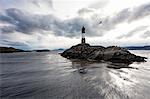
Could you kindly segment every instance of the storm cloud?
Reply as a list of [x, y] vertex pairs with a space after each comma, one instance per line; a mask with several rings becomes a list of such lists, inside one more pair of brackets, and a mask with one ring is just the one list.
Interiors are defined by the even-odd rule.
[[58, 18], [52, 15], [39, 15], [31, 14], [27, 12], [23, 12], [20, 10], [15, 8], [11, 8], [6, 10], [5, 13], [1, 14], [0, 19], [1, 22], [4, 22], [10, 24], [10, 26], [6, 26], [0, 27], [3, 34], [4, 33], [11, 33], [15, 32], [15, 31], [24, 33], [28, 34], [33, 33], [33, 32], [42, 30], [47, 31], [51, 31], [57, 36], [63, 36], [70, 37], [80, 35], [77, 33], [79, 33], [82, 26], [85, 26], [92, 29], [88, 31], [91, 31], [88, 33], [93, 33], [92, 28], [88, 22], [86, 20], [79, 17], [73, 18], [74, 19], [65, 20], [61, 20]]
[[[95, 20], [84, 19], [80, 17], [72, 18], [73, 19], [62, 20], [51, 14], [47, 15], [40, 15], [32, 14], [28, 12], [22, 11], [16, 8], [10, 8], [5, 10], [5, 13], [1, 13], [0, 16], [0, 21], [3, 22], [10, 24], [10, 26], [6, 26], [0, 27], [2, 33], [12, 33], [16, 31], [28, 34], [30, 34], [34, 32], [42, 30], [47, 31], [51, 31], [54, 35], [59, 36], [71, 37], [75, 37], [79, 35], [81, 27], [84, 26], [87, 28], [87, 36], [92, 36], [103, 35], [102, 31], [103, 32], [106, 32], [112, 29], [113, 29], [119, 24], [126, 21], [128, 22], [132, 22], [133, 21], [147, 16], [150, 15], [150, 4], [146, 4], [139, 7], [132, 9], [125, 9], [120, 12], [117, 14], [111, 17], [106, 17], [102, 18], [103, 23], [101, 26], [97, 25], [94, 24]], [[86, 11], [91, 12], [91, 10], [83, 9], [78, 11], [80, 12], [84, 12]]]
[[[98, 38], [96, 42], [103, 42], [103, 40], [114, 39], [118, 40], [119, 39], [121, 43], [122, 38], [129, 38], [135, 35], [140, 32], [141, 38], [141, 43], [148, 42], [150, 32], [149, 31], [149, 27], [150, 27], [148, 23], [144, 23], [138, 24], [141, 22], [147, 22], [147, 20], [150, 15], [150, 3], [143, 2], [146, 4], [138, 4], [138, 6], [133, 5], [131, 6], [121, 8], [117, 7], [111, 11], [111, 9], [106, 6], [112, 3], [117, 1], [104, 0], [96, 1], [90, 3], [86, 5], [78, 6], [74, 6], [78, 9], [69, 8], [73, 13], [66, 11], [67, 5], [71, 6], [64, 1], [52, 2], [52, 0], [0, 0], [0, 32], [1, 40], [0, 45], [13, 46], [18, 47], [22, 47], [27, 49], [31, 47], [34, 48], [36, 47], [39, 48], [51, 46], [52, 47], [56, 45], [59, 46], [61, 41], [63, 46], [65, 40], [67, 46], [69, 40], [70, 45], [73, 41], [75, 43], [79, 41], [79, 38], [81, 34], [81, 29], [84, 25], [86, 29], [86, 35], [89, 40], [93, 37]], [[74, 15], [75, 16], [67, 17], [62, 16], [67, 15]], [[110, 11], [111, 12], [101, 12], [99, 11]], [[134, 42], [140, 41], [140, 40], [135, 40]], [[129, 29], [127, 25], [131, 26]], [[62, 5], [57, 3], [63, 3]], [[112, 12], [115, 10], [117, 12]], [[110, 35], [114, 33], [114, 35]], [[61, 14], [66, 13], [63, 15]], [[71, 3], [74, 4], [74, 2]], [[57, 12], [59, 13], [54, 13]], [[59, 37], [59, 42], [58, 40]]]

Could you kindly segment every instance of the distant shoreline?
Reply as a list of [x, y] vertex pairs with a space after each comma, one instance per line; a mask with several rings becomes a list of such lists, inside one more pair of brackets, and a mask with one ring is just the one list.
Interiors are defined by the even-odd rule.
[[[61, 51], [65, 49], [61, 48], [52, 50], [47, 49], [35, 50], [24, 50], [11, 47], [0, 47], [0, 53], [8, 53], [21, 52], [45, 52], [56, 51], [60, 51], [61, 49]], [[125, 46], [127, 47], [123, 47], [121, 48], [125, 48], [129, 50], [150, 50], [150, 46]]]
[[0, 47], [0, 53], [7, 53], [20, 52], [27, 52], [24, 50], [18, 49], [11, 47]]
[[21, 52], [49, 52], [51, 51], [47, 49], [35, 50], [26, 50], [18, 49], [11, 47], [0, 47], [0, 53], [8, 53]]
[[127, 48], [129, 50], [150, 50], [150, 46], [128, 46], [123, 48]]

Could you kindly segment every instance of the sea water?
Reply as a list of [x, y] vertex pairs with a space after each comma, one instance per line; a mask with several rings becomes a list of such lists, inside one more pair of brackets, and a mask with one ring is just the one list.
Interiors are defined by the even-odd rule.
[[[69, 60], [63, 57], [57, 52], [31, 52], [9, 53], [4, 53], [0, 54], [0, 97], [3, 99], [7, 98], [21, 99], [19, 98], [32, 99], [149, 99], [150, 97], [150, 51], [138, 50], [134, 51], [131, 51], [132, 53], [146, 57], [148, 57], [147, 62], [137, 63], [130, 64], [129, 66], [134, 68], [123, 68], [119, 69], [107, 68], [111, 64], [106, 62], [100, 63], [83, 61], [75, 60]], [[80, 71], [81, 68], [86, 71], [84, 73]], [[118, 64], [121, 65], [123, 64]]]

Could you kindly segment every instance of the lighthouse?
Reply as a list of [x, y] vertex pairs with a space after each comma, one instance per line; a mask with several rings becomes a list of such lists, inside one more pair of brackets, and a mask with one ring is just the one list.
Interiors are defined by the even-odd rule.
[[82, 33], [81, 45], [82, 44], [86, 43], [85, 42], [85, 27], [83, 26], [81, 31]]

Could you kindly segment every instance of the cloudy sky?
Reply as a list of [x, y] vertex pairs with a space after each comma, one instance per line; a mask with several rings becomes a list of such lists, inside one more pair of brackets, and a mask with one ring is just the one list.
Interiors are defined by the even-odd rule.
[[[9, 46], [17, 48], [26, 49], [47, 49], [64, 48], [68, 48], [75, 44], [80, 43], [81, 35], [81, 27], [85, 25], [86, 31], [86, 41], [92, 45], [100, 45], [104, 46], [115, 45], [121, 46], [140, 45], [150, 45], [150, 0], [0, 0], [0, 46]], [[103, 24], [99, 24], [101, 20]]]

